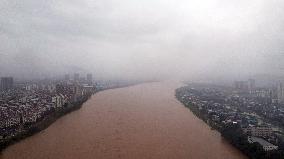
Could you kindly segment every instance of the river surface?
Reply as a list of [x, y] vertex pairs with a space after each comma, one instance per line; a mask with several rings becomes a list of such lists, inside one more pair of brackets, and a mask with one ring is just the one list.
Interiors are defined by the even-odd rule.
[[158, 83], [149, 83], [123, 88], [104, 91], [97, 94], [87, 101], [80, 110], [71, 113], [63, 117], [58, 120], [45, 130], [37, 134], [9, 147], [1, 154], [0, 159], [62, 159], [66, 158], [71, 159], [76, 159], [80, 158], [89, 159], [165, 159], [241, 159], [246, 158], [242, 153], [233, 147], [221, 138], [219, 133], [210, 129], [205, 123], [196, 117], [186, 108], [175, 99], [174, 94], [174, 90], [181, 85], [176, 82], [160, 82]]

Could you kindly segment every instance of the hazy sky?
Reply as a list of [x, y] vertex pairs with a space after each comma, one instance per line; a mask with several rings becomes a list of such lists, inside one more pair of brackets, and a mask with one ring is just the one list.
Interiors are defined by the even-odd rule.
[[95, 73], [97, 76], [112, 77], [124, 76], [130, 78], [151, 77], [168, 77], [172, 76], [187, 77], [194, 77], [207, 75], [215, 77], [227, 76], [236, 77], [261, 73], [284, 73], [284, 0], [278, 0], [165, 0], [0, 0], [0, 76], [11, 75], [24, 76], [28, 77], [69, 72], [70, 73], [83, 71]]

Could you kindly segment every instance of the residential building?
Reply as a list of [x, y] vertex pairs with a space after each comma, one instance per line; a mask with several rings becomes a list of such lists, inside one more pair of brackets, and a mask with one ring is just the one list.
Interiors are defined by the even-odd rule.
[[267, 137], [271, 136], [272, 132], [272, 128], [268, 126], [249, 126], [245, 128], [243, 128], [243, 130], [244, 132], [249, 135], [259, 137]]

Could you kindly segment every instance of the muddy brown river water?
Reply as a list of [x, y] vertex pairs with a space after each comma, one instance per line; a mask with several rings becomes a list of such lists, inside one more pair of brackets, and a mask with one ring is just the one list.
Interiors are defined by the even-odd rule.
[[71, 159], [77, 159], [81, 158], [88, 159], [165, 159], [241, 159], [247, 158], [242, 153], [233, 147], [221, 138], [219, 133], [210, 129], [205, 123], [196, 117], [186, 108], [175, 99], [174, 94], [174, 90], [181, 85], [176, 82], [160, 82], [158, 83], [149, 83], [123, 88], [104, 91], [95, 95], [88, 101], [83, 106], [80, 110], [71, 113], [61, 118], [45, 130], [16, 144], [11, 146], [2, 152], [0, 159], [62, 159], [66, 158]]

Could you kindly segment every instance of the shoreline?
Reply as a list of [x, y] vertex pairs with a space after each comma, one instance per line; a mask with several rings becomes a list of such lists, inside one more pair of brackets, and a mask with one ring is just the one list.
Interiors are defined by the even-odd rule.
[[[214, 106], [212, 101], [210, 107], [200, 102], [202, 100], [194, 96], [201, 96], [198, 91], [194, 92], [189, 90], [194, 90], [187, 86], [186, 86], [175, 89], [175, 97], [182, 105], [190, 110], [192, 114], [204, 122], [208, 126], [213, 130], [215, 130], [220, 133], [221, 137], [238, 150], [249, 158], [254, 159], [263, 159], [265, 158], [282, 159], [283, 154], [281, 149], [271, 150], [267, 150], [259, 143], [253, 143], [249, 141], [250, 135], [245, 133], [241, 125], [236, 122], [232, 121], [226, 122], [224, 119], [220, 120], [216, 120], [214, 114], [210, 113], [210, 111], [213, 112], [212, 110]], [[208, 100], [204, 102], [206, 102], [210, 100]]]
[[212, 121], [208, 119], [204, 116], [203, 117], [202, 113], [190, 106], [183, 102], [178, 95], [178, 90], [184, 87], [180, 87], [175, 90], [175, 97], [177, 100], [178, 101], [185, 107], [190, 110], [191, 113], [196, 117], [206, 124], [211, 130], [212, 131], [216, 131], [221, 134], [222, 139], [223, 139], [231, 145], [238, 150], [247, 157], [250, 158], [250, 156], [243, 151], [243, 150], [231, 143], [231, 141], [227, 138], [226, 137], [222, 132], [222, 127], [219, 126]]
[[7, 148], [12, 145], [17, 143], [42, 131], [46, 129], [60, 118], [72, 112], [80, 109], [85, 102], [89, 100], [92, 95], [87, 95], [89, 96], [84, 97], [79, 101], [75, 102], [77, 103], [72, 103], [68, 105], [65, 105], [63, 109], [58, 111], [53, 112], [45, 117], [40, 121], [35, 123], [28, 127], [24, 128], [24, 127], [19, 129], [23, 129], [23, 130], [14, 136], [0, 141], [0, 153], [1, 153]]
[[86, 96], [81, 98], [80, 100], [73, 103], [66, 105], [62, 108], [62, 110], [55, 111], [49, 114], [40, 121], [35, 123], [29, 127], [25, 128], [22, 128], [23, 130], [14, 136], [6, 139], [2, 139], [0, 142], [0, 154], [7, 148], [12, 145], [17, 143], [25, 139], [37, 134], [46, 129], [62, 117], [69, 114], [82, 108], [83, 104], [89, 100], [92, 96], [98, 93], [108, 90], [123, 88], [136, 85], [141, 83], [134, 83], [136, 84], [123, 85], [115, 87], [111, 87], [98, 90]]

